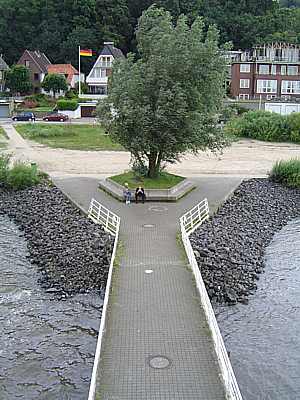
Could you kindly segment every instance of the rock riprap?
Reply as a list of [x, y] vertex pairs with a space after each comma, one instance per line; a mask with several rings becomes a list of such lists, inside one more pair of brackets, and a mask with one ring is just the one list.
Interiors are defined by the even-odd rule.
[[38, 267], [39, 273], [39, 282], [48, 292], [52, 292], [59, 297], [64, 298], [72, 294], [105, 289], [113, 245], [113, 238], [105, 232], [101, 226], [95, 224], [80, 212], [64, 195], [58, 188], [44, 183], [34, 187], [15, 192], [0, 190], [0, 213], [8, 215], [19, 227], [27, 240], [30, 261]]
[[234, 304], [238, 302], [247, 303], [249, 294], [253, 293], [257, 287], [257, 281], [264, 268], [264, 251], [272, 239], [275, 232], [280, 230], [290, 220], [300, 215], [300, 190], [288, 188], [275, 183], [267, 179], [251, 179], [242, 183], [222, 206], [214, 216], [205, 223], [191, 235], [190, 240], [210, 298], [213, 302]]

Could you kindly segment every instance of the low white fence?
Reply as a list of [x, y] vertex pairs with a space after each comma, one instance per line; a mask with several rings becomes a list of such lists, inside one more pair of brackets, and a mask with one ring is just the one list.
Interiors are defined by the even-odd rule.
[[88, 400], [94, 400], [96, 392], [96, 383], [97, 379], [98, 367], [100, 360], [100, 356], [103, 336], [105, 329], [106, 317], [109, 297], [111, 286], [113, 268], [115, 259], [119, 235], [120, 217], [115, 214], [99, 203], [94, 199], [92, 199], [89, 209], [88, 213], [88, 217], [92, 219], [94, 222], [102, 225], [106, 231], [114, 236], [114, 243], [109, 270], [106, 287], [104, 300], [101, 319], [95, 355], [92, 374], [89, 391]]
[[102, 225], [106, 231], [116, 237], [116, 233], [119, 228], [120, 222], [120, 217], [119, 217], [101, 204], [94, 199], [92, 199], [90, 205], [88, 213], [88, 217], [94, 221], [96, 223], [98, 223]]
[[194, 232], [195, 229], [200, 226], [203, 222], [209, 218], [209, 208], [207, 199], [204, 199], [203, 201], [199, 203], [189, 211], [184, 214], [180, 219], [180, 223], [184, 228], [186, 233], [189, 235]]
[[211, 331], [216, 353], [225, 387], [227, 398], [231, 400], [242, 400], [242, 396], [237, 383], [236, 378], [229, 359], [222, 336], [220, 332], [214, 312], [201, 275], [192, 247], [189, 239], [189, 235], [202, 224], [205, 220], [209, 218], [209, 211], [207, 199], [206, 199], [182, 216], [180, 220], [181, 236], [190, 265], [194, 274], [198, 290], [200, 294], [202, 306], [205, 312], [208, 324]]

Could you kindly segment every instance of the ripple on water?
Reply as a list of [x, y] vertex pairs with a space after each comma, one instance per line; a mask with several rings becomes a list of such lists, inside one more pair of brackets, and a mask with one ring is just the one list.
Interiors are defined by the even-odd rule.
[[1, 342], [0, 359], [0, 400], [20, 399], [29, 400], [62, 400], [66, 399], [81, 400], [87, 397], [101, 313], [102, 301], [100, 297], [92, 294], [88, 295], [78, 295], [65, 301], [54, 300], [50, 294], [43, 291], [37, 283], [37, 276], [35, 267], [31, 265], [26, 257], [28, 254], [25, 241], [17, 227], [7, 218], [0, 215], [0, 275], [1, 279], [0, 296], [0, 332]]
[[244, 400], [295, 400], [300, 398], [300, 290], [300, 218], [292, 221], [284, 228], [276, 234], [266, 251], [265, 260], [266, 264], [265, 273], [261, 275], [257, 290], [253, 296], [249, 298], [249, 304], [245, 306], [240, 304], [232, 307], [216, 306], [215, 310], [220, 327], [223, 334]]

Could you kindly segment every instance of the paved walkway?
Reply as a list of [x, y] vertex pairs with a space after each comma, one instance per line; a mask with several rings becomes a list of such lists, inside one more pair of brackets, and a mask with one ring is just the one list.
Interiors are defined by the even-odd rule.
[[[86, 210], [92, 196], [122, 217], [120, 239], [124, 244], [124, 253], [121, 259], [120, 267], [115, 268], [110, 299], [106, 333], [105, 333], [97, 382], [97, 392], [96, 399], [107, 400], [225, 400], [224, 388], [220, 379], [218, 366], [211, 338], [192, 273], [188, 267], [183, 252], [176, 243], [176, 235], [179, 230], [178, 217], [206, 196], [214, 209], [239, 182], [238, 178], [200, 178], [194, 181], [199, 187], [177, 204], [165, 203], [131, 204], [130, 207], [116, 201], [104, 193], [97, 190], [97, 179], [72, 179], [57, 179], [56, 184], [60, 187]], [[169, 367], [164, 369], [153, 369], [148, 363], [153, 356], [165, 356], [170, 362]], [[149, 275], [146, 270], [152, 271]]]

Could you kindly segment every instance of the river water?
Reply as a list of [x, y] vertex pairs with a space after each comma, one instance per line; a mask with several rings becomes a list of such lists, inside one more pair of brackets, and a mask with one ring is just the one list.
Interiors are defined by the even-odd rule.
[[26, 257], [28, 254], [25, 240], [16, 226], [7, 218], [0, 215], [0, 369], [0, 400], [7, 400], [23, 399], [28, 400], [82, 400], [87, 398], [101, 314], [102, 301], [99, 295], [79, 295], [65, 301], [55, 300], [52, 295], [41, 289], [37, 282], [37, 275], [35, 267], [30, 264]]
[[[65, 301], [57, 301], [38, 286], [36, 268], [28, 262], [26, 243], [17, 227], [6, 217], [0, 216], [0, 371], [0, 400], [20, 399], [27, 400], [83, 400], [87, 397], [100, 318], [102, 301], [100, 297], [92, 294], [76, 296]], [[243, 395], [244, 400], [300, 400], [300, 219], [291, 222], [280, 232], [276, 234], [266, 253], [266, 268], [258, 283], [258, 289], [250, 299], [249, 304], [214, 308]]]
[[266, 251], [265, 258], [266, 268], [258, 283], [258, 289], [250, 299], [248, 305], [238, 305], [230, 307], [215, 307], [218, 322], [224, 338], [227, 349], [230, 353], [230, 357], [244, 400], [295, 400], [300, 399], [300, 219], [295, 219], [274, 236], [273, 240]]

